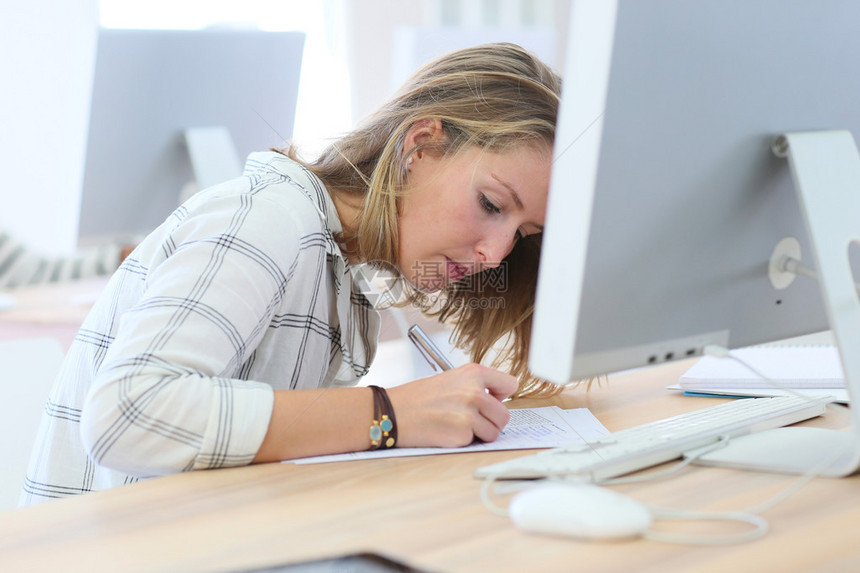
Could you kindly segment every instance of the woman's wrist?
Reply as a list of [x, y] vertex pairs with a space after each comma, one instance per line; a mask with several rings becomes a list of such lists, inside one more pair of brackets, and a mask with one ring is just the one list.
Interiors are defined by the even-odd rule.
[[397, 442], [397, 426], [395, 413], [386, 390], [378, 386], [373, 385], [369, 386], [373, 393], [373, 416], [369, 430], [370, 444], [370, 450], [394, 448]]

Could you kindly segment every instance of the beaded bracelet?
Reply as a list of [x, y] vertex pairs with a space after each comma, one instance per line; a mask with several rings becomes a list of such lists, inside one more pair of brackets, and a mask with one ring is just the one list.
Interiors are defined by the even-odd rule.
[[374, 413], [369, 432], [371, 443], [371, 450], [392, 448], [396, 445], [397, 434], [396, 421], [393, 408], [386, 392], [383, 388], [372, 385], [368, 387], [373, 391], [374, 401]]

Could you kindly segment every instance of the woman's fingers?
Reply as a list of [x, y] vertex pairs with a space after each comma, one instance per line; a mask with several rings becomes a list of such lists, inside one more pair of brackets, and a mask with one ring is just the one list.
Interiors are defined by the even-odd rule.
[[495, 370], [489, 368], [481, 367], [485, 372], [485, 388], [490, 394], [498, 400], [504, 400], [514, 393], [518, 388], [518, 380], [514, 377], [508, 374]]
[[472, 430], [475, 437], [483, 441], [488, 442], [495, 441], [510, 419], [510, 411], [500, 402], [491, 398], [492, 402], [488, 402], [479, 412], [479, 415], [474, 418]]
[[401, 446], [427, 446], [454, 447], [468, 444], [475, 438], [485, 441], [494, 441], [510, 419], [509, 411], [501, 401], [516, 391], [518, 384], [515, 377], [477, 364], [469, 364], [441, 374], [409, 383], [389, 390], [397, 416]]

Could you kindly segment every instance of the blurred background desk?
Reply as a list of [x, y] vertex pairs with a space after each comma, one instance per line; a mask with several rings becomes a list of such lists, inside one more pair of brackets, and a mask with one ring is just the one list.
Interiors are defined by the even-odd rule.
[[64, 356], [91, 306], [109, 280], [104, 278], [53, 284], [2, 291], [4, 295], [14, 297], [15, 307], [0, 311], [0, 389], [2, 393], [0, 404], [0, 433], [3, 437], [0, 443], [0, 511], [16, 506], [41, 415], [49, 392]]
[[[639, 572], [694, 571], [860, 571], [860, 547], [856, 544], [860, 510], [857, 478], [816, 480], [764, 515], [771, 523], [771, 533], [756, 542], [726, 547], [687, 547], [640, 540], [621, 542], [588, 542], [520, 534], [507, 519], [489, 512], [480, 501], [481, 482], [471, 475], [481, 465], [522, 454], [517, 452], [487, 452], [307, 465], [273, 464], [182, 474], [0, 514], [0, 569], [15, 571], [232, 571], [360, 551], [375, 551], [430, 571], [635, 571]], [[590, 408], [611, 431], [720, 402], [718, 398], [689, 398], [664, 390], [692, 363], [688, 361], [617, 375], [587, 392], [575, 389], [551, 400], [522, 400], [511, 406], [535, 406], [542, 402]], [[792, 481], [793, 477], [710, 468], [688, 468], [672, 479], [616, 488], [648, 504], [687, 509], [742, 509], [768, 499]], [[686, 531], [726, 532], [736, 524], [682, 524]], [[847, 421], [835, 414], [806, 423], [825, 427], [844, 427]], [[508, 499], [499, 495], [497, 503], [504, 505]]]
[[39, 337], [55, 338], [67, 350], [88, 312], [108, 281], [107, 277], [60, 283], [54, 283], [3, 291], [4, 294], [14, 298], [16, 302], [15, 308], [0, 311], [0, 341]]

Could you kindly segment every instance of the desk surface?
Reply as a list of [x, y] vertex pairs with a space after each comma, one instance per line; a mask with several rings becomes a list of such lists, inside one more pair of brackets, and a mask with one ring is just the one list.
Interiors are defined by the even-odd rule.
[[47, 337], [57, 339], [65, 350], [69, 347], [80, 326], [95, 300], [104, 288], [108, 279], [103, 277], [60, 283], [52, 283], [3, 291], [5, 295], [10, 296], [16, 300], [16, 306], [11, 309], [0, 311], [0, 340], [16, 340], [24, 338]]
[[[111, 490], [0, 513], [0, 568], [5, 570], [170, 571], [231, 571], [359, 551], [375, 551], [431, 571], [568, 571], [578, 567], [588, 571], [860, 571], [857, 525], [860, 521], [860, 499], [857, 478], [815, 480], [786, 501], [764, 514], [771, 524], [771, 533], [756, 542], [725, 547], [687, 547], [642, 540], [618, 542], [588, 542], [520, 534], [507, 519], [485, 509], [479, 498], [480, 481], [470, 477], [475, 467], [521, 454], [517, 452], [485, 452], [314, 465], [271, 464], [170, 476]], [[720, 399], [683, 397], [663, 390], [690, 365], [689, 361], [616, 376], [587, 392], [575, 389], [549, 401], [564, 407], [589, 407], [611, 431], [717, 403]], [[765, 500], [795, 479], [787, 476], [709, 468], [689, 468], [675, 478], [616, 488], [650, 504], [687, 509], [741, 509]], [[686, 531], [739, 531], [740, 525], [686, 524]], [[840, 428], [848, 422], [837, 413], [809, 422], [818, 426]], [[523, 399], [516, 406], [536, 406], [540, 401]]]

